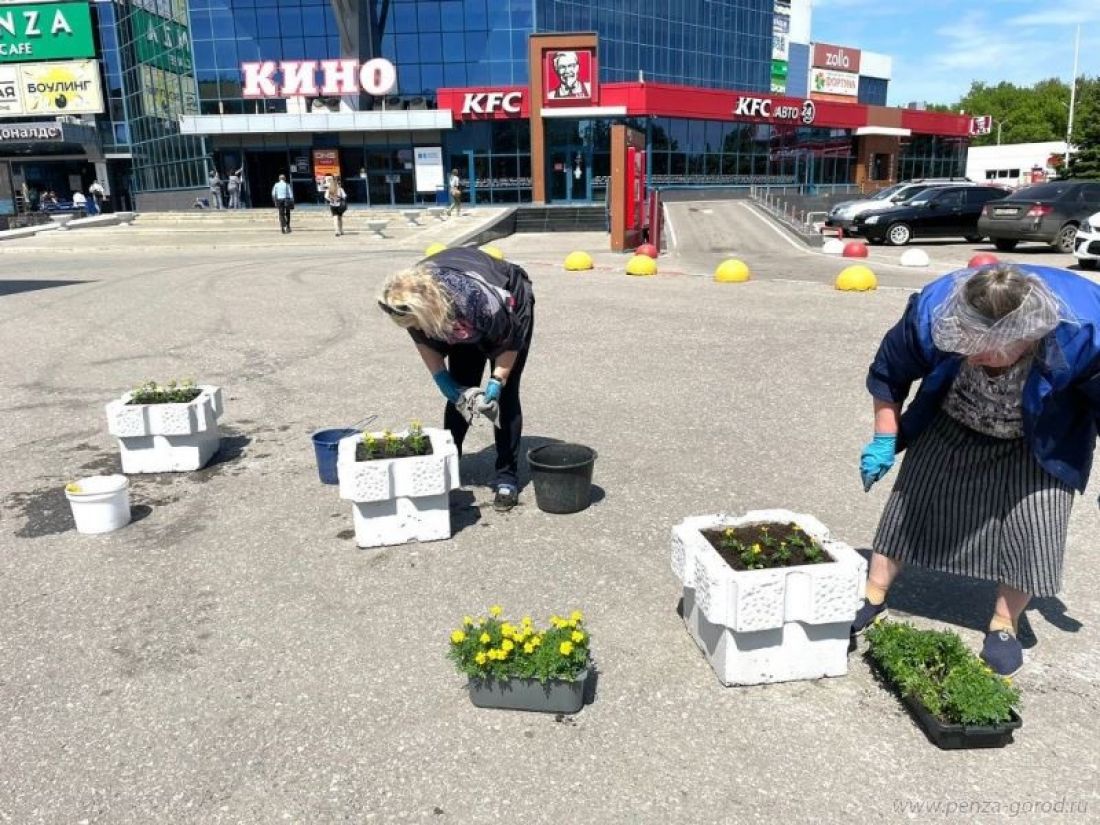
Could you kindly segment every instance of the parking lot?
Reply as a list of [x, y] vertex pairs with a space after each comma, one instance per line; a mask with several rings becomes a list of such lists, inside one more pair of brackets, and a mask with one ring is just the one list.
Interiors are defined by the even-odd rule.
[[[597, 449], [594, 506], [570, 517], [542, 513], [525, 485], [518, 509], [501, 515], [489, 506], [493, 439], [486, 424], [471, 431], [448, 541], [361, 551], [352, 540], [350, 505], [318, 482], [309, 434], [376, 414], [378, 428], [438, 422], [444, 405], [409, 340], [374, 305], [381, 281], [451, 229], [378, 241], [352, 222], [347, 237], [333, 240], [327, 221], [283, 237], [271, 223], [225, 231], [148, 222], [5, 243], [0, 258], [8, 293], [0, 296], [2, 442], [0, 446], [0, 823], [508, 822], [697, 823], [921, 820], [932, 803], [1069, 804], [1100, 805], [1096, 781], [1100, 603], [1092, 578], [1099, 519], [1096, 480], [1072, 512], [1064, 593], [1028, 608], [1023, 633], [1029, 664], [1019, 677], [1025, 724], [1008, 750], [942, 752], [933, 747], [856, 652], [846, 677], [752, 688], [723, 688], [675, 613], [680, 590], [669, 568], [670, 528], [687, 516], [780, 506], [816, 516], [844, 541], [866, 552], [890, 483], [862, 492], [859, 451], [872, 432], [864, 375], [881, 336], [900, 314], [910, 292], [989, 245], [922, 243], [934, 263], [920, 270], [897, 266], [900, 249], [869, 250], [881, 289], [857, 295], [830, 288], [844, 261], [794, 244], [746, 202], [678, 205], [670, 212], [676, 250], [661, 258], [657, 277], [629, 278], [602, 234], [519, 235], [495, 243], [532, 274], [539, 321], [524, 383], [525, 449], [555, 438]], [[75, 534], [62, 489], [78, 476], [118, 470], [118, 448], [107, 432], [103, 405], [142, 380], [187, 377], [224, 387], [223, 452], [200, 472], [132, 477], [136, 522], [102, 537]], [[475, 709], [446, 655], [449, 630], [497, 602], [514, 615], [584, 610], [600, 675], [596, 701], [574, 717]], [[953, 627], [973, 649], [980, 645], [993, 594], [988, 584], [914, 569], [890, 593], [893, 613], [925, 627]], [[745, 284], [715, 284], [708, 276], [724, 256], [745, 259], [755, 276]], [[567, 274], [560, 262], [578, 247], [594, 253], [595, 270]], [[1025, 246], [1005, 258], [1064, 265], [1067, 257]], [[1089, 821], [1036, 813], [1020, 821]]]

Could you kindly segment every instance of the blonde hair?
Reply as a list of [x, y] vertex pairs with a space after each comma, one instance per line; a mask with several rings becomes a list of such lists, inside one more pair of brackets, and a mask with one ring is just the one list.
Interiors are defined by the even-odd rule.
[[339, 180], [334, 176], [330, 176], [327, 185], [327, 192], [330, 198], [334, 198], [338, 197], [340, 188]]
[[415, 327], [433, 340], [446, 341], [452, 331], [455, 319], [453, 302], [450, 296], [433, 275], [429, 268], [417, 267], [393, 274], [386, 281], [378, 300], [396, 324], [405, 328]]

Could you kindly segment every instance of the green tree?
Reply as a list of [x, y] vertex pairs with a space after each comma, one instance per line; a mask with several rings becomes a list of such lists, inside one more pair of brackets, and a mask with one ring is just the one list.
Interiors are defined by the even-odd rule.
[[1072, 143], [1077, 149], [1072, 153], [1066, 173], [1067, 177], [1100, 178], [1100, 78], [1084, 78], [1079, 83]]
[[1033, 87], [1023, 87], [1007, 82], [990, 85], [976, 81], [955, 107], [973, 116], [990, 115], [994, 118], [993, 131], [988, 135], [976, 136], [971, 143], [976, 146], [992, 145], [997, 142], [999, 125], [1001, 143], [1041, 142], [1065, 139], [1070, 94], [1069, 85], [1058, 79], [1053, 78], [1036, 83]]

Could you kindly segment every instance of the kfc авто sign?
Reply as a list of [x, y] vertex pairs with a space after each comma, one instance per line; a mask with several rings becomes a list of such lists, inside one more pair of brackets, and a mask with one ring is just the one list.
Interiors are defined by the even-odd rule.
[[519, 114], [522, 109], [522, 91], [501, 92], [496, 90], [487, 92], [464, 92], [461, 114], [466, 115], [491, 114], [502, 112], [510, 114]]
[[739, 96], [733, 111], [734, 116], [759, 119], [772, 122], [810, 125], [814, 122], [816, 115], [816, 106], [812, 100], [805, 100], [801, 104], [777, 103], [774, 99], [766, 97]]
[[828, 69], [843, 72], [859, 73], [861, 60], [861, 50], [852, 48], [819, 43], [814, 45], [812, 67]]
[[361, 91], [374, 96], [386, 95], [395, 88], [397, 80], [396, 69], [391, 62], [382, 58], [375, 58], [362, 63], [354, 60], [280, 61], [245, 62], [241, 64], [243, 75], [243, 98], [358, 95]]

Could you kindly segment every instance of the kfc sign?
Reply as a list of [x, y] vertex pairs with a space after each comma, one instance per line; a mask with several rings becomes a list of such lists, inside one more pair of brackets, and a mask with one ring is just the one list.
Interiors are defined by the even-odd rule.
[[469, 115], [494, 114], [500, 112], [511, 114], [519, 114], [522, 109], [523, 92], [519, 91], [501, 92], [497, 91], [489, 92], [465, 92], [460, 114]]
[[991, 134], [993, 126], [993, 116], [976, 116], [971, 118], [969, 131], [972, 136]]
[[374, 96], [386, 95], [396, 86], [397, 78], [395, 66], [384, 58], [375, 58], [361, 64], [354, 60], [295, 61], [270, 61], [242, 63], [243, 80], [243, 98], [358, 95], [361, 91]]
[[812, 67], [828, 69], [843, 72], [859, 73], [861, 58], [861, 50], [825, 44], [814, 44]]
[[548, 106], [577, 104], [584, 105], [594, 105], [598, 98], [598, 84], [596, 55], [593, 49], [576, 49], [544, 52], [543, 81], [543, 105]]
[[772, 98], [760, 97], [740, 96], [737, 100], [733, 113], [736, 117], [754, 118], [779, 123], [812, 125], [816, 116], [816, 106], [812, 100], [805, 100], [799, 105], [784, 103], [776, 103]]

